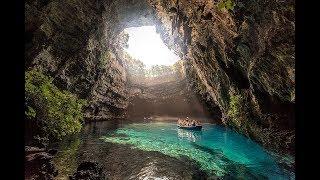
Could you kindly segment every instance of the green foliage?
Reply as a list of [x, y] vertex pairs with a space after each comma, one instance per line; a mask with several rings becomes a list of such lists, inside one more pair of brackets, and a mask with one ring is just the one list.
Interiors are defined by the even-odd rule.
[[233, 10], [235, 6], [235, 4], [234, 0], [220, 0], [220, 1], [217, 5], [219, 10], [225, 9], [228, 10]]
[[99, 60], [99, 66], [102, 68], [107, 65], [107, 64], [111, 57], [111, 55], [110, 51], [107, 50], [105, 51], [101, 54], [100, 62]]
[[49, 135], [54, 138], [60, 139], [64, 136], [68, 134], [72, 134], [80, 131], [82, 124], [83, 118], [82, 107], [86, 104], [85, 100], [80, 99], [71, 93], [67, 91], [61, 91], [52, 83], [53, 79], [45, 75], [40, 72], [35, 70], [30, 71], [26, 72], [25, 79], [25, 86], [26, 102], [29, 103], [26, 113], [30, 117], [35, 117], [36, 121], [41, 121], [42, 127], [41, 128]]
[[61, 174], [71, 174], [76, 170], [77, 166], [77, 153], [80, 146], [82, 142], [80, 138], [77, 138], [72, 141], [67, 143], [63, 143], [59, 148], [61, 148], [62, 149], [58, 152], [53, 160], [54, 164], [55, 164], [58, 171], [59, 172], [64, 172], [60, 174], [58, 174], [57, 179], [62, 178], [63, 180], [63, 175]]
[[241, 113], [243, 101], [243, 99], [241, 95], [231, 95], [230, 98], [229, 106], [228, 115], [234, 123], [236, 123], [239, 127], [240, 123]]
[[25, 116], [26, 114], [27, 118], [31, 119], [36, 117], [36, 112], [32, 107], [28, 106], [27, 105], [27, 110], [25, 112]]

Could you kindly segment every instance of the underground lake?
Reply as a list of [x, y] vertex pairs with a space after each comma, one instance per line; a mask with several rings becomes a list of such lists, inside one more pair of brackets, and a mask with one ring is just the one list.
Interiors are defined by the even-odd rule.
[[63, 179], [72, 174], [81, 161], [93, 160], [99, 162], [105, 167], [104, 172], [112, 179], [200, 179], [207, 178], [209, 179], [218, 177], [235, 179], [295, 179], [294, 170], [292, 166], [294, 162], [294, 158], [290, 156], [278, 155], [268, 151], [253, 141], [242, 135], [226, 127], [217, 124], [209, 123], [204, 123], [201, 131], [184, 130], [177, 128], [176, 121], [152, 121], [148, 120], [134, 121], [119, 120], [112, 122], [96, 122], [85, 125], [84, 130], [78, 135], [65, 138], [60, 142], [52, 145], [58, 148], [58, 153], [53, 160], [59, 171], [58, 179]]

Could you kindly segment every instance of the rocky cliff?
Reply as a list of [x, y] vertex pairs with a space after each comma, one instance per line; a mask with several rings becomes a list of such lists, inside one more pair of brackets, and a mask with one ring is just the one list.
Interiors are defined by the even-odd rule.
[[222, 122], [230, 126], [270, 148], [294, 152], [294, 129], [295, 73], [294, 36], [295, 30], [294, 21], [294, 1], [262, 0], [255, 1], [251, 0], [247, 1], [238, 0], [234, 1], [216, 1], [200, 0], [196, 1], [178, 0], [148, 0], [155, 10], [161, 24], [157, 27], [161, 30], [163, 40], [180, 54], [186, 62], [186, 70], [190, 85], [198, 92], [211, 107], [218, 107], [222, 113]]
[[70, 91], [89, 101], [86, 113], [87, 118], [92, 119], [119, 117], [123, 116], [123, 112], [127, 106], [126, 87], [125, 89], [126, 75], [121, 59], [117, 58], [114, 49], [114, 44], [117, 28], [117, 18], [114, 13], [114, 8], [104, 9], [110, 5], [110, 4], [92, 0], [82, 0], [76, 1], [68, 0], [66, 1], [27, 1], [25, 5], [26, 13], [25, 25], [26, 41], [26, 69], [37, 69], [54, 77], [54, 83], [59, 87]]

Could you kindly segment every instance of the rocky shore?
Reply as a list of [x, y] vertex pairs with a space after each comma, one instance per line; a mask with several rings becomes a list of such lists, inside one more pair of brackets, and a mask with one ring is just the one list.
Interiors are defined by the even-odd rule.
[[58, 172], [54, 165], [52, 160], [57, 151], [56, 149], [50, 149], [48, 150], [44, 148], [33, 147], [29, 146], [25, 146], [25, 155], [26, 153], [25, 160], [25, 178], [26, 180], [37, 179], [41, 179], [50, 180], [55, 178], [58, 174]]
[[[53, 180], [59, 173], [53, 162], [53, 159], [57, 152], [57, 149], [48, 149], [31, 146], [25, 146], [25, 180]], [[76, 171], [73, 175], [69, 177], [72, 180], [104, 180], [106, 177], [103, 171], [103, 167], [96, 162], [88, 161], [82, 161], [79, 165]]]

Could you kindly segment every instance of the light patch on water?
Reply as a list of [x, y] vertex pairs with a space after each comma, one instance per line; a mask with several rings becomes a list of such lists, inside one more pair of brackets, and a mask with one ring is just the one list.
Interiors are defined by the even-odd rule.
[[165, 176], [161, 177], [158, 177], [155, 172], [157, 169], [157, 168], [153, 162], [148, 163], [145, 167], [141, 169], [139, 173], [134, 177], [131, 179], [136, 179], [138, 178], [140, 180], [147, 180], [151, 179], [158, 180], [169, 180], [169, 178]]
[[208, 170], [215, 169], [218, 175], [223, 175], [225, 171], [219, 167], [213, 159], [207, 159], [210, 155], [209, 153], [203, 152], [201, 150], [190, 147], [192, 146], [187, 146], [181, 142], [175, 142], [169, 139], [164, 137], [159, 140], [157, 136], [151, 137], [147, 133], [141, 132], [137, 132], [133, 130], [128, 129], [126, 130], [118, 130], [117, 133], [121, 134], [125, 134], [129, 137], [119, 137], [121, 138], [113, 137], [104, 137], [103, 139], [107, 142], [122, 144], [129, 144], [134, 145], [134, 148], [136, 148], [147, 151], [157, 151], [169, 156], [178, 158], [183, 155], [188, 157], [201, 163], [203, 169]]
[[238, 178], [245, 178], [249, 176], [256, 178], [283, 179], [294, 179], [294, 173], [280, 168], [272, 157], [262, 148], [257, 144], [241, 135], [223, 127], [211, 125], [205, 125], [202, 131], [196, 132], [179, 129], [172, 123], [156, 123], [138, 124], [130, 124], [117, 130], [112, 134], [100, 138], [107, 142], [132, 145], [132, 148], [137, 148], [146, 151], [157, 151], [169, 156], [177, 158], [186, 157], [198, 163], [202, 169], [210, 174], [214, 174], [218, 176], [222, 176], [228, 174], [232, 174]]

